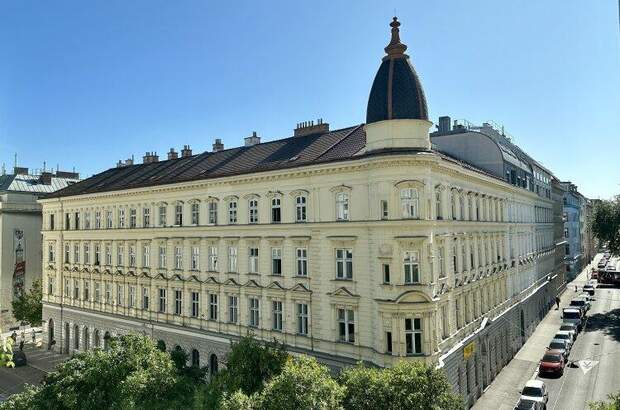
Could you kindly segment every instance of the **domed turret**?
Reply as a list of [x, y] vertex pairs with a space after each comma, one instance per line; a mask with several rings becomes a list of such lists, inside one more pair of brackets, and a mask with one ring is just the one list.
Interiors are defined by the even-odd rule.
[[391, 24], [391, 41], [385, 48], [386, 55], [383, 60], [376, 75], [371, 89], [367, 107], [366, 129], [367, 133], [367, 151], [386, 148], [413, 148], [430, 149], [430, 140], [428, 134], [428, 130], [432, 124], [428, 120], [427, 104], [421, 83], [410, 61], [409, 56], [405, 53], [407, 46], [400, 41], [399, 28], [401, 24], [395, 16]]

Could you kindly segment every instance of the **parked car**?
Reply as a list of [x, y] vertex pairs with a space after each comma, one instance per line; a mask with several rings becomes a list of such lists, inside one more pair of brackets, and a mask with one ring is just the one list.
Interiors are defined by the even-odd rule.
[[554, 339], [562, 339], [567, 341], [569, 345], [569, 350], [571, 350], [573, 345], [573, 336], [572, 332], [559, 330], [554, 337]]
[[527, 400], [536, 401], [545, 405], [548, 401], [548, 393], [545, 385], [543, 381], [539, 380], [530, 380], [526, 382], [521, 394], [520, 400]]
[[568, 359], [569, 353], [570, 353], [570, 349], [567, 341], [563, 339], [552, 339], [547, 349], [550, 350], [556, 350], [560, 351], [563, 355], [565, 360]]
[[548, 350], [545, 354], [541, 360], [539, 364], [539, 373], [544, 374], [552, 373], [553, 374], [557, 374], [561, 376], [563, 374], [566, 362], [564, 356], [561, 351], [552, 350]]
[[514, 410], [543, 410], [546, 408], [545, 404], [537, 401], [526, 399], [520, 399], [516, 406], [515, 405]]
[[583, 291], [588, 293], [589, 294], [593, 296], [595, 293], [595, 288], [593, 284], [591, 283], [589, 283], [583, 286]]
[[562, 317], [563, 321], [573, 323], [577, 326], [578, 330], [581, 331], [583, 326], [583, 317], [581, 309], [575, 308], [564, 308], [563, 310]]
[[[587, 293], [582, 293], [577, 296], [579, 298], [583, 298], [589, 302], [593, 301], [593, 296]], [[590, 307], [591, 307], [591, 303], [590, 303]]]
[[583, 310], [583, 314], [585, 315], [589, 309], [590, 305], [589, 301], [583, 298], [579, 297], [572, 299], [569, 306], [579, 308]]
[[574, 341], [575, 339], [576, 341], [578, 331], [576, 326], [574, 323], [564, 322], [563, 322], [558, 330], [563, 331], [567, 331], [571, 333]]
[[597, 266], [599, 268], [605, 268], [606, 264], [607, 264], [607, 260], [604, 258], [600, 260]]

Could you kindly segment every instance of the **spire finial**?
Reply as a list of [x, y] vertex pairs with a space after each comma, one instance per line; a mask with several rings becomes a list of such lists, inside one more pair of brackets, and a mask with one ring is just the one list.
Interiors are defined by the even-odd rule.
[[390, 24], [391, 28], [391, 39], [389, 44], [384, 49], [388, 56], [393, 57], [397, 57], [403, 55], [407, 48], [405, 44], [401, 43], [399, 35], [399, 28], [401, 24], [396, 16], [395, 16]]

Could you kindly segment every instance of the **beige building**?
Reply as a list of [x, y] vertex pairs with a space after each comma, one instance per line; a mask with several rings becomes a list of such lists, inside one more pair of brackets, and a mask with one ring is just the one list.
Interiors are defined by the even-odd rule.
[[168, 348], [178, 345], [191, 352], [192, 361], [216, 371], [232, 341], [250, 331], [263, 340], [278, 339], [293, 352], [308, 353], [337, 368], [360, 360], [380, 366], [391, 366], [398, 360], [424, 360], [445, 366], [453, 386], [472, 402], [525, 340], [555, 296], [553, 201], [499, 176], [432, 147], [425, 97], [419, 80], [400, 41], [396, 18], [392, 24], [392, 38], [373, 84], [367, 108], [367, 123], [333, 131], [326, 122], [299, 124], [291, 138], [262, 143], [257, 135], [246, 138], [245, 146], [224, 150], [218, 140], [213, 151], [192, 155], [189, 147], [163, 161], [148, 152], [142, 164], [123, 164], [74, 185], [41, 202], [44, 216], [44, 258], [44, 313], [48, 334], [65, 353], [105, 345], [109, 336], [138, 331], [165, 342]]

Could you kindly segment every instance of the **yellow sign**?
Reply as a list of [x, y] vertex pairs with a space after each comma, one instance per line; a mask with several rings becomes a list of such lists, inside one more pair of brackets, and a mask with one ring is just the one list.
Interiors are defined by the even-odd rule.
[[475, 351], [475, 342], [471, 342], [463, 348], [463, 356], [465, 360], [469, 359], [473, 354]]

